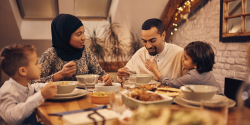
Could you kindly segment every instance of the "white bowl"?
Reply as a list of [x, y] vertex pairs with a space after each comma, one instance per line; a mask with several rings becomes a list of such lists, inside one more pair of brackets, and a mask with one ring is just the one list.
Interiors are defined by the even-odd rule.
[[132, 75], [136, 76], [136, 83], [148, 83], [152, 80], [153, 76], [154, 75], [146, 74], [134, 74]]
[[86, 82], [91, 83], [94, 82], [94, 79], [96, 84], [98, 81], [98, 79], [100, 75], [92, 74], [87, 74], [85, 75], [76, 75], [77, 81], [78, 79], [79, 84], [84, 84], [85, 86], [86, 80], [87, 78], [88, 81]]
[[97, 92], [101, 91], [108, 92], [112, 91], [117, 92], [119, 92], [121, 88], [121, 84], [119, 83], [112, 83], [112, 86], [104, 86], [105, 83], [97, 83], [99, 84], [95, 84], [95, 91]]
[[[195, 101], [208, 100], [212, 98], [216, 93], [218, 90], [218, 88], [213, 86], [205, 85], [186, 85], [184, 86], [183, 86], [180, 88], [186, 98], [190, 100]], [[193, 92], [186, 87], [190, 87], [193, 90], [195, 91]]]
[[[62, 94], [71, 93], [76, 87], [78, 83], [77, 81], [59, 81], [55, 82], [57, 83], [57, 94]], [[63, 82], [67, 82], [67, 85], [59, 85]]]

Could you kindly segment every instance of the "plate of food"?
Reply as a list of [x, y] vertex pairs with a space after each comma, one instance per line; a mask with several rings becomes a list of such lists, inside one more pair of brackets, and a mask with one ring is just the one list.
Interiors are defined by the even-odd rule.
[[166, 86], [166, 87], [157, 88], [155, 92], [156, 93], [162, 94], [167, 96], [174, 97], [181, 95], [182, 95], [182, 91], [179, 89]]
[[140, 125], [150, 125], [154, 124], [161, 125], [193, 125], [197, 124], [201, 125], [222, 125], [224, 121], [222, 116], [216, 113], [201, 110], [191, 109], [174, 109], [166, 107], [156, 106], [153, 105], [145, 106], [142, 105], [137, 109], [129, 119], [129, 120], [133, 122], [133, 124]]
[[150, 104], [159, 105], [163, 105], [170, 106], [172, 103], [172, 99], [174, 98], [167, 96], [163, 95], [140, 89], [134, 88], [135, 89], [131, 89], [131, 91], [126, 91], [122, 92], [122, 100], [125, 105], [133, 109], [137, 108], [138, 106], [142, 104], [143, 105], [152, 105]]
[[150, 83], [148, 84], [144, 84], [139, 86], [138, 88], [148, 91], [155, 91], [160, 83]]

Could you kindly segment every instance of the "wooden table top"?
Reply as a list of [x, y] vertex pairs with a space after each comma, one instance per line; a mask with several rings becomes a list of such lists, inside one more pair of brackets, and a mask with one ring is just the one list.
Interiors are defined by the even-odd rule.
[[[55, 102], [49, 101], [44, 102], [43, 104], [38, 107], [36, 111], [37, 115], [45, 125], [62, 125], [63, 123], [62, 119], [58, 116], [52, 116], [47, 114], [53, 113], [57, 113], [60, 112], [77, 110], [95, 107], [97, 106], [93, 104], [92, 105], [91, 100], [89, 95], [84, 95], [86, 96], [77, 99], [65, 101], [59, 101]], [[242, 116], [239, 115], [239, 108], [237, 107], [233, 107], [228, 109], [228, 120], [227, 125], [238, 125], [239, 118], [242, 117], [244, 118], [242, 119], [249, 119], [250, 113], [250, 109], [244, 107], [244, 110], [246, 115]], [[173, 104], [172, 106], [171, 104], [171, 108], [179, 109], [180, 108], [186, 108], [176, 104]]]

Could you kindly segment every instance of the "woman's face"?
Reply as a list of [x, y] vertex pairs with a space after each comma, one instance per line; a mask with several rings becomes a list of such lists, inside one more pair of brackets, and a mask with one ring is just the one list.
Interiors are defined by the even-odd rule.
[[86, 38], [84, 34], [84, 26], [80, 26], [82, 27], [79, 27], [76, 31], [71, 34], [70, 43], [70, 45], [74, 47], [74, 48], [78, 48], [79, 49], [83, 48], [85, 41]]

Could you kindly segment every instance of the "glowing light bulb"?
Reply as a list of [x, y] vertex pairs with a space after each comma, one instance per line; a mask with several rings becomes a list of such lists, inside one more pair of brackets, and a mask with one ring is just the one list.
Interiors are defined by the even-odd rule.
[[177, 18], [174, 19], [177, 20]]
[[174, 28], [175, 31], [177, 31], [177, 28]]
[[173, 35], [173, 32], [171, 32], [171, 35]]

